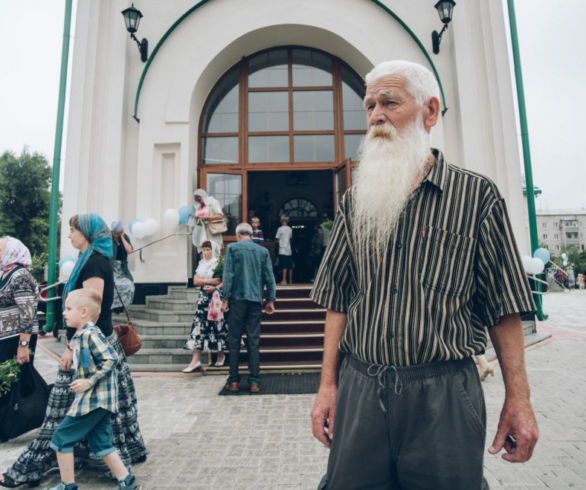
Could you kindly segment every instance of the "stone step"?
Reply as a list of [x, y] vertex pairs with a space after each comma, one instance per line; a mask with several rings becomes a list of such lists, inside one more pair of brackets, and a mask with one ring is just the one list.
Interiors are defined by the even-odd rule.
[[[263, 333], [261, 335], [260, 344], [261, 348], [266, 347], [280, 347], [285, 348], [290, 346], [295, 347], [302, 346], [323, 348], [323, 333]], [[138, 333], [143, 343], [142, 349], [182, 349], [184, 344], [189, 335], [166, 335], [168, 334], [158, 335], [144, 334]]]
[[199, 293], [199, 288], [190, 288], [185, 287], [179, 288], [169, 289], [167, 297], [174, 299], [190, 301], [194, 304], [197, 300], [197, 297]]
[[[133, 325], [136, 331], [141, 337], [144, 335], [161, 335], [165, 336], [172, 335], [178, 335], [186, 337], [190, 334], [192, 322], [191, 321], [185, 322], [171, 322], [165, 323], [157, 321], [153, 321], [142, 319], [132, 318]], [[126, 319], [117, 318], [113, 320], [114, 325], [119, 324], [127, 323]]]
[[134, 305], [129, 308], [131, 318], [133, 321], [140, 320], [148, 320], [165, 324], [192, 321], [194, 310], [183, 310], [179, 311], [163, 310], [146, 308], [143, 306]]
[[[293, 359], [298, 358], [301, 360], [308, 359], [321, 361], [323, 349], [321, 346], [303, 345], [299, 344], [287, 347], [277, 346], [261, 346], [259, 350], [261, 359], [261, 367], [266, 362], [276, 362], [285, 361], [292, 362]], [[188, 363], [192, 357], [191, 351], [179, 348], [141, 348], [137, 353], [127, 359], [130, 364], [173, 364]], [[246, 359], [246, 347], [241, 348], [241, 359]]]
[[153, 296], [147, 297], [146, 304], [146, 309], [158, 309], [168, 311], [178, 311], [195, 310], [196, 306], [196, 300], [192, 301], [183, 299], [176, 299], [166, 296]]
[[[261, 366], [261, 375], [270, 372], [306, 372], [311, 371], [313, 372], [321, 370], [321, 362], [308, 361], [308, 362], [291, 363], [284, 361], [282, 362], [267, 363]], [[130, 364], [131, 372], [165, 372], [180, 373], [182, 369], [186, 367], [188, 363], [179, 364]], [[197, 371], [189, 374], [185, 374], [186, 377], [200, 377], [203, 371], [206, 375], [213, 375], [228, 376], [228, 367], [226, 366], [219, 368], [203, 366], [202, 371]], [[239, 363], [239, 374], [248, 374], [247, 363]]]
[[262, 319], [263, 322], [268, 321], [292, 321], [319, 320], [324, 321], [327, 310], [322, 308], [305, 308], [303, 309], [276, 309], [274, 313], [271, 315], [264, 313]]

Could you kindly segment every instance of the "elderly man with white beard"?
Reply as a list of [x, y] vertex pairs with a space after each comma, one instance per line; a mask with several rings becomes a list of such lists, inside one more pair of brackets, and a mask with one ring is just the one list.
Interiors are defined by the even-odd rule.
[[330, 449], [327, 472], [318, 488], [338, 489], [480, 489], [488, 486], [482, 474], [486, 424], [484, 397], [472, 356], [485, 352], [487, 328], [500, 362], [505, 386], [505, 397], [498, 428], [489, 451], [493, 455], [504, 449], [503, 460], [522, 463], [530, 458], [538, 436], [524, 364], [524, 343], [520, 313], [536, 311], [510, 225], [504, 201], [494, 183], [482, 176], [447, 163], [440, 151], [430, 148], [430, 133], [439, 117], [439, 88], [431, 72], [418, 64], [393, 60], [376, 66], [366, 77], [367, 89], [364, 101], [369, 129], [362, 146], [357, 182], [342, 198], [329, 242], [310, 297], [327, 310], [321, 383], [311, 414], [313, 435]]

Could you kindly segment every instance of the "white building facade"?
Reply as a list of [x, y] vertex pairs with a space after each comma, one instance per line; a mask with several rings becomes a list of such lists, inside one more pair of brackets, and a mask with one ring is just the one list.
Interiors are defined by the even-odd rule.
[[[121, 14], [130, 2], [119, 0], [78, 0], [75, 24], [64, 176], [63, 222], [75, 213], [96, 212], [108, 222], [154, 219], [160, 224], [167, 209], [190, 205], [195, 188], [205, 188], [223, 204], [231, 227], [224, 240], [232, 240], [233, 224], [246, 219], [250, 209], [261, 218], [265, 235], [272, 237], [281, 211], [290, 214], [299, 231], [301, 253], [313, 223], [323, 214], [334, 215], [337, 199], [350, 183], [357, 147], [366, 126], [360, 103], [363, 94], [362, 77], [378, 62], [399, 58], [421, 63], [435, 72], [441, 85], [444, 114], [432, 136], [432, 145], [442, 150], [451, 163], [479, 172], [495, 180], [506, 200], [521, 254], [530, 254], [520, 171], [521, 153], [517, 136], [516, 97], [512, 77], [507, 9], [501, 1], [472, 0], [458, 3], [438, 55], [431, 54], [431, 32], [442, 27], [431, 0], [281, 0], [135, 1], [143, 16], [137, 37], [149, 39], [149, 62], [141, 62], [136, 45], [127, 34]], [[137, 283], [183, 283], [192, 273], [190, 240], [178, 235], [150, 247], [129, 262]], [[133, 242], [138, 247], [171, 233], [186, 232], [182, 225]], [[65, 226], [61, 238], [61, 255], [72, 255]]]

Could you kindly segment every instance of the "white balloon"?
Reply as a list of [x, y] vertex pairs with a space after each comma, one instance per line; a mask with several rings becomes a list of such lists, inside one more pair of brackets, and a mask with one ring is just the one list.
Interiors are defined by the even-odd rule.
[[567, 254], [566, 253], [562, 253], [561, 256], [564, 260], [565, 259], [567, 258]]
[[141, 221], [134, 223], [134, 225], [132, 231], [133, 237], [134, 235], [137, 239], [141, 239], [145, 237], [147, 233], [147, 231], [145, 223]]
[[152, 218], [150, 218], [145, 221], [145, 234], [146, 236], [150, 236], [154, 234], [158, 229], [158, 224], [156, 220]]
[[74, 268], [75, 264], [75, 262], [71, 261], [67, 261], [60, 267], [59, 272], [60, 280], [63, 281], [68, 280]]
[[169, 227], [173, 227], [179, 224], [179, 214], [178, 210], [170, 208], [170, 209], [165, 210], [163, 214], [163, 222], [165, 226]]
[[545, 265], [541, 259], [535, 258], [527, 256], [522, 256], [522, 260], [525, 271], [529, 274], [539, 274], [543, 272]]

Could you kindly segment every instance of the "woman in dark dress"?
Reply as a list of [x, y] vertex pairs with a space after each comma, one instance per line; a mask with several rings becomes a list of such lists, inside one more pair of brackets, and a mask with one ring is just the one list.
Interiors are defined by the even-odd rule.
[[[112, 326], [111, 307], [113, 297], [112, 248], [111, 231], [98, 215], [92, 213], [73, 216], [70, 220], [70, 239], [72, 244], [80, 253], [71, 275], [63, 291], [63, 304], [68, 293], [74, 289], [89, 288], [96, 290], [102, 295], [101, 310], [97, 325], [120, 357], [116, 367], [119, 403], [119, 412], [112, 415], [111, 421], [114, 438], [113, 442], [126, 466], [146, 460], [147, 451], [138, 425], [136, 393], [130, 371], [122, 347]], [[67, 348], [61, 359], [56, 381], [49, 398], [45, 419], [37, 436], [9, 469], [0, 478], [0, 485], [6, 487], [14, 487], [26, 482], [34, 485], [41, 481], [46, 471], [57, 466], [55, 452], [49, 447], [54, 430], [64, 418], [74, 398], [74, 392], [69, 388], [73, 375], [71, 368], [72, 352]], [[81, 442], [75, 448], [76, 466], [88, 463], [104, 471], [108, 471], [102, 460], [91, 453], [86, 442]], [[67, 336], [68, 342], [76, 330], [67, 328]]]

